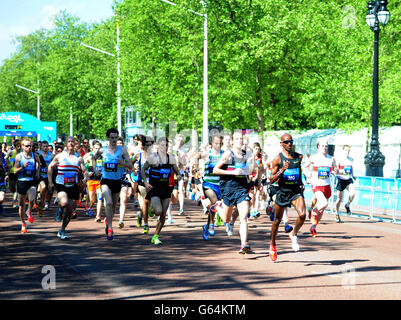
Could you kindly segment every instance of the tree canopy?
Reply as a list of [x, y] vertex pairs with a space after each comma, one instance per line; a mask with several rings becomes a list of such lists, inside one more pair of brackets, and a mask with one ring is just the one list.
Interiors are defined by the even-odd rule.
[[[209, 122], [229, 129], [246, 128], [262, 131], [267, 130], [330, 128], [357, 129], [370, 126], [372, 98], [373, 45], [374, 35], [365, 22], [366, 4], [356, 0], [341, 1], [335, 0], [223, 0], [205, 1], [205, 7], [196, 0], [176, 0], [177, 6], [172, 6], [159, 0], [124, 0], [113, 3], [114, 15], [101, 23], [87, 24], [65, 11], [59, 13], [51, 30], [41, 29], [26, 36], [16, 38], [19, 45], [16, 53], [1, 66], [0, 105], [2, 111], [19, 111], [36, 115], [36, 97], [15, 87], [15, 83], [34, 89], [40, 80], [42, 121], [57, 121], [59, 133], [68, 133], [70, 106], [74, 116], [74, 131], [90, 136], [103, 138], [105, 130], [117, 123], [117, 58], [81, 46], [80, 42], [116, 54], [117, 41], [116, 28], [118, 20], [120, 29], [121, 97], [123, 111], [125, 106], [136, 106], [140, 109], [145, 120], [166, 124], [175, 120], [179, 130], [186, 128], [202, 129], [204, 35], [204, 17], [194, 14], [189, 9], [208, 16], [208, 62]], [[391, 14], [390, 22], [380, 33], [379, 70], [380, 126], [400, 125], [401, 121], [401, 89], [401, 42], [399, 34], [401, 3], [390, 1], [388, 8]]]

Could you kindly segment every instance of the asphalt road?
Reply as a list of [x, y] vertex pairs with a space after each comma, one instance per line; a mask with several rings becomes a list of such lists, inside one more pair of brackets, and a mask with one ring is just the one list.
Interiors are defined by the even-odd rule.
[[[223, 226], [216, 228], [216, 235], [208, 241], [202, 239], [201, 227], [206, 221], [206, 217], [193, 201], [186, 199], [184, 216], [177, 216], [177, 206], [173, 207], [174, 224], [165, 226], [160, 237], [163, 242], [163, 246], [156, 246], [149, 243], [157, 220], [150, 218], [151, 233], [142, 235], [142, 230], [136, 227], [136, 210], [130, 200], [123, 230], [118, 228], [118, 215], [115, 216], [114, 224], [115, 236], [113, 241], [107, 241], [104, 231], [104, 224], [95, 223], [92, 218], [87, 217], [82, 209], [78, 209], [78, 219], [72, 220], [68, 228], [70, 239], [62, 241], [56, 237], [60, 224], [53, 219], [57, 208], [53, 207], [41, 217], [34, 214], [35, 222], [29, 225], [27, 234], [20, 234], [20, 224], [17, 211], [11, 208], [10, 194], [6, 193], [5, 211], [0, 217], [0, 300], [106, 300], [110, 299], [157, 300], [337, 300], [401, 300], [401, 252], [400, 247], [401, 225], [383, 222], [377, 222], [342, 216], [343, 223], [337, 223], [331, 214], [326, 212], [318, 229], [318, 238], [313, 238], [309, 231], [310, 223], [306, 221], [298, 236], [301, 250], [293, 253], [289, 239], [281, 225], [277, 242], [278, 261], [273, 264], [268, 255], [271, 222], [266, 214], [249, 222], [249, 241], [254, 253], [247, 255], [238, 255], [240, 244], [237, 221], [234, 229], [235, 235], [228, 237]], [[294, 224], [296, 212], [291, 209], [289, 213], [290, 221]]]

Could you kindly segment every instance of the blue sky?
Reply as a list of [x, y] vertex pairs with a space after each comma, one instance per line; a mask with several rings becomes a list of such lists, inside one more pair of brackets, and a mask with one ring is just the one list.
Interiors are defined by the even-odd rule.
[[52, 28], [52, 17], [60, 11], [65, 10], [69, 13], [79, 17], [83, 21], [90, 23], [95, 22], [99, 22], [112, 16], [113, 12], [112, 8], [113, 0], [0, 0], [0, 65], [16, 51], [16, 44], [12, 42], [16, 35], [26, 35], [42, 27], [47, 28]]

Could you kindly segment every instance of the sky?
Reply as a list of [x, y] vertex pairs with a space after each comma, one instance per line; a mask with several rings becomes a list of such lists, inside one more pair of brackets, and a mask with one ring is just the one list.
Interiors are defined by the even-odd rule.
[[90, 23], [102, 21], [112, 16], [113, 12], [112, 8], [113, 0], [0, 0], [0, 65], [4, 64], [4, 60], [10, 58], [16, 51], [16, 44], [13, 40], [16, 36], [29, 34], [43, 27], [43, 28], [52, 29], [52, 19], [54, 15], [63, 10], [78, 17], [83, 21]]

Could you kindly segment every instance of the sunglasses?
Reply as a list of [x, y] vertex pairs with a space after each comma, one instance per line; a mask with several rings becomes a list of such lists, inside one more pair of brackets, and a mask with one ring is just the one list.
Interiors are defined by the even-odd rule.
[[31, 145], [24, 145], [24, 147], [25, 147], [29, 148], [33, 146]]
[[281, 141], [281, 143], [287, 144], [291, 144], [289, 143], [293, 144], [294, 141], [292, 140], [288, 140], [286, 141]]

